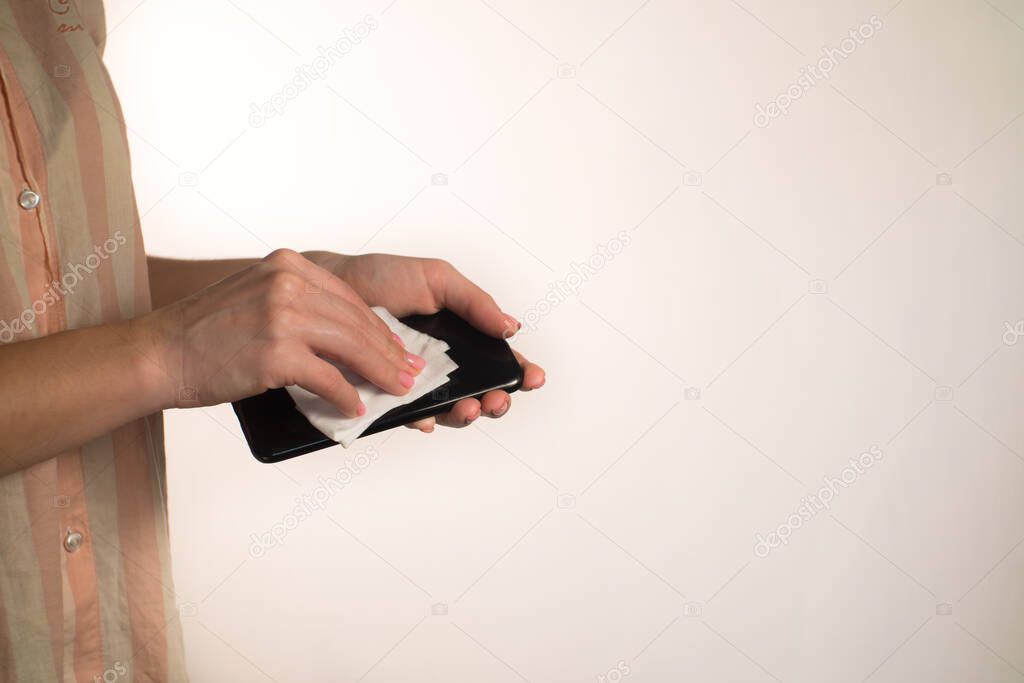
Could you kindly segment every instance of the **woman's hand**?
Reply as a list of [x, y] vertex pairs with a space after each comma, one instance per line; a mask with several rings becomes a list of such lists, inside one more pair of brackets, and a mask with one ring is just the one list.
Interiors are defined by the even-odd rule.
[[[345, 256], [328, 252], [308, 252], [304, 255], [311, 261], [341, 278], [369, 306], [382, 305], [397, 317], [413, 314], [429, 314], [448, 308], [483, 332], [495, 337], [510, 338], [521, 327], [514, 317], [501, 311], [491, 296], [461, 274], [450, 264], [442, 260], [377, 254]], [[478, 399], [465, 399], [455, 404], [450, 412], [409, 425], [426, 432], [433, 431], [435, 423], [453, 427], [462, 427], [471, 423], [482, 414], [498, 418], [508, 412], [512, 398], [505, 391], [492, 391]], [[541, 387], [545, 381], [545, 370], [516, 353], [524, 373], [522, 389], [527, 391]]]
[[363, 415], [366, 410], [357, 393], [340, 372], [320, 356], [340, 362], [389, 393], [406, 394], [423, 366], [423, 359], [407, 353], [386, 325], [348, 284], [296, 252], [282, 249], [225, 279], [151, 314], [168, 376], [176, 383], [174, 405], [181, 408], [217, 404], [257, 394], [267, 389], [296, 384], [328, 400], [347, 416]]

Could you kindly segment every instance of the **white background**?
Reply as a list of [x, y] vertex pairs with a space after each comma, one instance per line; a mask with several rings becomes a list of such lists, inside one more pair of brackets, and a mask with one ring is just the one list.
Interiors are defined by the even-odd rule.
[[[508, 312], [535, 320], [515, 344], [549, 370], [544, 391], [515, 395], [508, 417], [430, 436], [401, 430], [269, 467], [251, 459], [229, 406], [167, 414], [173, 565], [190, 670], [194, 681], [617, 681], [620, 666], [629, 681], [1018, 681], [1024, 678], [1024, 430], [1021, 419], [1024, 351], [1005, 331], [1024, 318], [1024, 6], [1011, 0], [825, 2], [577, 0], [390, 0], [291, 3], [248, 0], [109, 0], [107, 61], [126, 111], [145, 237], [151, 253], [191, 258], [263, 254], [278, 246], [443, 256], [490, 290]], [[263, 126], [251, 126], [250, 109], [279, 92], [301, 67], [370, 14], [377, 28]], [[786, 523], [808, 495], [874, 445], [884, 455], [764, 559], [754, 553], [756, 537]], [[378, 458], [262, 557], [249, 547], [352, 458], [372, 445]], [[753, 115], [874, 15], [883, 26], [764, 128]], [[579, 283], [575, 270], [622, 230], [630, 244]], [[579, 285], [555, 306], [538, 306], [555, 282]]]

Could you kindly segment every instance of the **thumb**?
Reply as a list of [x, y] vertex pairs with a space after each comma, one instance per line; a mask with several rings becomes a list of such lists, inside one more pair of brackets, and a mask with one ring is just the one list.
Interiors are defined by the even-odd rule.
[[494, 337], [507, 339], [514, 335], [522, 326], [513, 316], [502, 311], [491, 296], [449, 264], [444, 263], [440, 275], [435, 281], [435, 291], [442, 306], [451, 310], [481, 331]]

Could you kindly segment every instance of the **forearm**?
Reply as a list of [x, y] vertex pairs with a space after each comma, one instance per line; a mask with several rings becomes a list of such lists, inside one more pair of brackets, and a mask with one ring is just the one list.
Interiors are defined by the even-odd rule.
[[[257, 263], [260, 259], [250, 258], [206, 260], [185, 260], [148, 256], [147, 261], [149, 274], [152, 305], [154, 309], [179, 301], [212, 284], [241, 271]], [[324, 251], [310, 251], [302, 254], [337, 274], [348, 257]]]
[[148, 256], [147, 260], [153, 309], [159, 308], [189, 296], [202, 289], [256, 263], [259, 259], [185, 260]]
[[137, 418], [173, 405], [173, 383], [163, 368], [163, 350], [153, 315], [134, 320], [59, 333], [37, 339], [0, 346], [0, 435], [0, 476], [23, 469], [87, 442]]

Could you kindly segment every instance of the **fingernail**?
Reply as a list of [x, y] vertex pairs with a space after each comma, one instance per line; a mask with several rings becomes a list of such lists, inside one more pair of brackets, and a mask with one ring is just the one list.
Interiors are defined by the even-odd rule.
[[521, 329], [522, 325], [517, 319], [509, 314], [504, 313], [506, 320], [507, 325], [512, 327], [517, 330]]
[[399, 376], [400, 383], [406, 388], [410, 388], [414, 385], [414, 380], [413, 376], [406, 372], [401, 372]]
[[411, 353], [407, 353], [405, 358], [408, 363], [417, 370], [421, 370], [426, 365], [426, 361], [421, 357]]
[[396, 333], [392, 333], [392, 337], [398, 344], [404, 348], [404, 343], [400, 336]]
[[365, 405], [361, 400], [357, 408], [357, 416], [362, 416], [366, 414], [367, 410], [367, 409]]
[[469, 417], [465, 419], [464, 424], [465, 426], [469, 426], [474, 420], [474, 418], [470, 417]]
[[510, 406], [510, 402], [507, 398], [505, 401], [499, 408], [492, 412], [493, 417], [500, 417], [506, 413]]

